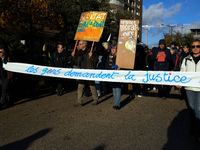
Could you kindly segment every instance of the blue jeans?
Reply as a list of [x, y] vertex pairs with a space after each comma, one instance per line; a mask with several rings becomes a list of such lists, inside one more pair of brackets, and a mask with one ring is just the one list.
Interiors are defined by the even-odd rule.
[[186, 90], [187, 97], [188, 101], [188, 107], [190, 119], [191, 125], [191, 131], [192, 129], [194, 133], [195, 131], [196, 136], [200, 138], [200, 91], [196, 91]]
[[112, 87], [114, 100], [114, 106], [116, 106], [120, 107], [121, 95], [121, 85], [116, 84], [118, 85], [114, 84]]
[[100, 85], [100, 81], [95, 81], [95, 85], [97, 90], [97, 93], [100, 94], [100, 89], [101, 89]]
[[[95, 85], [97, 90], [97, 93], [100, 94], [101, 92], [102, 91], [103, 92], [101, 93], [106, 93], [107, 92], [106, 83], [101, 81], [95, 81]], [[102, 90], [101, 90], [101, 84], [102, 86]]]

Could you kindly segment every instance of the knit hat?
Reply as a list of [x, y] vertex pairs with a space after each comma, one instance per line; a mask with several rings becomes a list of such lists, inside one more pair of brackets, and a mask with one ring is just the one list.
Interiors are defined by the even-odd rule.
[[108, 43], [106, 42], [104, 42], [102, 44], [104, 48]]
[[166, 45], [166, 43], [164, 39], [162, 39], [159, 41], [159, 45], [162, 45], [160, 44]]
[[117, 49], [117, 44], [112, 44], [111, 47], [112, 48], [116, 47]]
[[177, 44], [174, 40], [171, 44], [172, 45], [177, 46]]

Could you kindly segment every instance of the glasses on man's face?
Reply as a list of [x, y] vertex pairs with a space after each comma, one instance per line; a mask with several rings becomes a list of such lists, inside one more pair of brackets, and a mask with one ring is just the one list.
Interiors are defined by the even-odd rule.
[[192, 45], [191, 47], [192, 49], [196, 47], [196, 48], [200, 48], [200, 45]]
[[3, 52], [1, 51], [0, 51], [1, 54]]
[[78, 46], [83, 44], [84, 43], [80, 43], [79, 45], [78, 43]]

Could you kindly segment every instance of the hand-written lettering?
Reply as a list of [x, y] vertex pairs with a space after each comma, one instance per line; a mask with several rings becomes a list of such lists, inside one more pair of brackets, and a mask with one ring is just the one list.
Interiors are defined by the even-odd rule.
[[137, 80], [133, 77], [136, 76], [134, 74], [130, 75], [131, 73], [131, 72], [130, 70], [126, 76], [125, 74], [125, 80], [130, 80], [134, 81]]
[[85, 30], [85, 28], [80, 28], [82, 29], [77, 29], [77, 32], [84, 32]]
[[120, 74], [114, 71], [112, 74], [108, 73], [104, 73], [101, 71], [102, 72], [95, 74], [97, 73], [91, 73], [85, 72], [85, 73], [73, 71], [73, 69], [70, 70], [72, 71], [68, 71], [64, 73], [64, 76], [77, 77], [90, 78], [94, 78], [94, 79], [96, 78], [107, 79], [105, 78], [110, 79], [115, 79], [114, 75], [118, 74]]
[[[146, 76], [146, 78], [142, 80], [144, 83], [146, 83], [150, 81], [162, 82], [160, 81], [162, 81], [162, 77], [161, 79], [160, 74], [154, 75], [152, 75], [148, 73], [143, 76]], [[146, 79], [146, 80], [145, 81], [145, 79]]]
[[52, 69], [44, 68], [42, 71], [41, 75], [47, 74], [51, 74], [56, 75], [60, 74], [61, 69], [55, 70], [57, 69]]
[[100, 22], [96, 21], [92, 21], [91, 20], [87, 21], [83, 21], [85, 22], [79, 24], [79, 28], [89, 27], [93, 27], [102, 28], [104, 27], [105, 21], [104, 20]]
[[[102, 14], [96, 13], [92, 13], [90, 17], [90, 19], [96, 20], [97, 19], [105, 19], [105, 18], [107, 14], [105, 13], [100, 13]], [[88, 17], [88, 16], [87, 15], [87, 17]]]
[[170, 82], [183, 83], [187, 83], [191, 81], [193, 79], [189, 79], [185, 76], [181, 76], [181, 77], [178, 75], [172, 76], [172, 75], [171, 73], [167, 73], [165, 71], [163, 76], [160, 75], [160, 73], [156, 75], [152, 75], [149, 73], [147, 73], [143, 76], [145, 76], [145, 79], [141, 80], [145, 83], [146, 83], [150, 81], [153, 81], [160, 82], [164, 80], [166, 82]]
[[34, 66], [29, 67], [27, 70], [24, 71], [31, 73], [37, 73], [37, 72], [39, 68], [40, 67], [34, 68]]

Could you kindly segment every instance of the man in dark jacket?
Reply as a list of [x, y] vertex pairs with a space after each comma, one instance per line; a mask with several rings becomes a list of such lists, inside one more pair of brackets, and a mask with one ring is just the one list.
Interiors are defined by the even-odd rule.
[[[98, 57], [94, 53], [90, 51], [87, 45], [87, 42], [82, 40], [80, 40], [78, 44], [79, 51], [76, 56], [75, 56], [75, 52], [72, 52], [71, 56], [72, 55], [74, 57], [77, 57], [78, 67], [78, 68], [83, 69], [95, 69], [98, 61]], [[77, 89], [78, 95], [77, 102], [74, 106], [74, 107], [78, 107], [83, 106], [83, 102], [82, 104], [83, 99], [83, 95], [85, 84], [88, 83], [90, 87], [91, 93], [92, 91], [93, 101], [92, 105], [97, 105], [98, 101], [97, 91], [95, 86], [95, 82], [93, 81], [79, 80], [78, 87], [78, 91]]]
[[[67, 61], [66, 54], [63, 50], [63, 46], [62, 44], [58, 44], [57, 47], [57, 49], [53, 54], [51, 58], [51, 65], [54, 67], [60, 67], [65, 68], [67, 65]], [[64, 79], [60, 78], [55, 79], [57, 80], [58, 86], [57, 91], [57, 95], [60, 96], [63, 94], [63, 80]]]
[[[169, 71], [169, 65], [172, 60], [174, 54], [173, 52], [175, 51], [170, 51], [170, 50], [166, 48], [166, 44], [164, 39], [162, 39], [159, 41], [159, 45], [158, 49], [155, 49], [152, 54], [151, 59], [154, 60], [154, 65], [155, 71]], [[165, 100], [166, 98], [166, 94], [167, 96], [168, 89], [166, 85], [158, 85], [158, 96], [163, 98], [161, 99]]]

